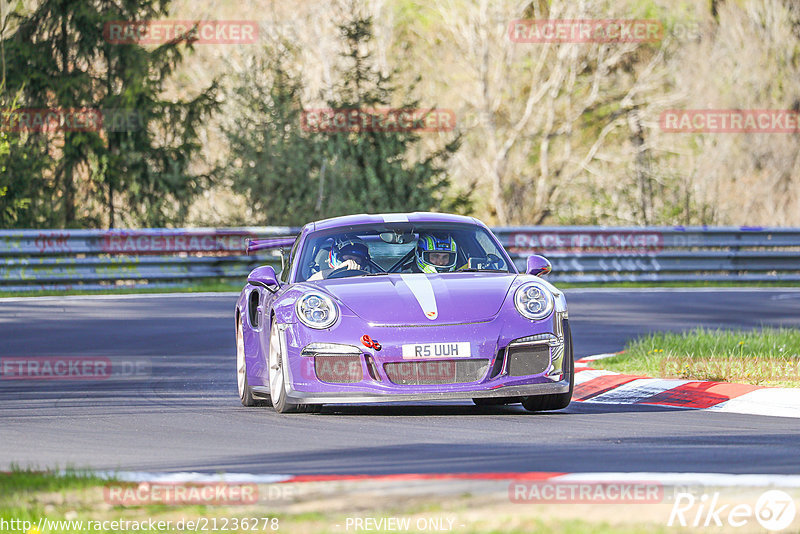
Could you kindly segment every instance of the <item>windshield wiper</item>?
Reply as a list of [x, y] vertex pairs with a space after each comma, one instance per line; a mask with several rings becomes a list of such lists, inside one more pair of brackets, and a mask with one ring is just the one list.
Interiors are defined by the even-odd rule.
[[487, 269], [469, 268], [464, 269], [460, 269], [456, 271], [450, 271], [455, 273], [472, 272], [489, 272], [506, 273], [510, 272], [508, 270], [500, 269]]

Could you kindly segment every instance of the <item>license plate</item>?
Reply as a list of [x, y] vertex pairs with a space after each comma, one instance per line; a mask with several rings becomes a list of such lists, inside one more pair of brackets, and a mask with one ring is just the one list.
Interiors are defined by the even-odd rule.
[[402, 345], [402, 355], [403, 359], [449, 358], [462, 358], [471, 357], [470, 342], [455, 342], [453, 343], [438, 343], [406, 344]]

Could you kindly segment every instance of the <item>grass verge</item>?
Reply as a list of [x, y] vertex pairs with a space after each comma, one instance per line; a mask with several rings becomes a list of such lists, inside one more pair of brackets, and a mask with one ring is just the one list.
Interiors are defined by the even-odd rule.
[[240, 282], [232, 282], [221, 280], [214, 280], [185, 286], [171, 287], [158, 286], [154, 287], [143, 286], [139, 287], [111, 286], [107, 289], [97, 290], [89, 290], [78, 287], [67, 290], [43, 290], [21, 291], [0, 291], [0, 298], [9, 297], [31, 297], [77, 295], [112, 295], [135, 294], [212, 292], [239, 292], [245, 284], [244, 279]]
[[731, 330], [714, 330], [700, 328], [681, 333], [656, 333], [629, 342], [622, 353], [614, 357], [593, 362], [592, 367], [628, 374], [644, 375], [654, 377], [744, 383], [765, 386], [800, 387], [800, 330], [787, 328], [765, 328], [753, 331]]
[[[282, 484], [260, 485], [258, 503], [232, 506], [194, 505], [149, 505], [121, 506], [108, 503], [106, 485], [117, 486], [119, 481], [102, 479], [88, 472], [37, 472], [14, 470], [10, 473], [0, 473], [0, 523], [5, 531], [25, 534], [125, 532], [152, 533], [208, 531], [245, 532], [337, 533], [362, 531], [397, 532], [397, 528], [381, 527], [381, 520], [405, 521], [409, 527], [400, 531], [425, 532], [444, 530], [466, 534], [477, 533], [555, 533], [570, 534], [619, 532], [624, 533], [667, 532], [662, 519], [668, 512], [669, 502], [638, 519], [624, 519], [607, 504], [584, 509], [570, 507], [564, 514], [554, 514], [551, 505], [535, 504], [528, 505], [510, 504], [507, 491], [491, 491], [476, 495], [464, 492], [442, 495], [432, 504], [429, 489], [421, 488], [420, 495], [410, 493], [403, 486], [387, 488], [368, 486], [358, 481], [348, 485], [337, 482], [296, 484], [288, 499], [276, 500], [263, 497]], [[353, 528], [353, 518], [374, 520], [369, 528]]]

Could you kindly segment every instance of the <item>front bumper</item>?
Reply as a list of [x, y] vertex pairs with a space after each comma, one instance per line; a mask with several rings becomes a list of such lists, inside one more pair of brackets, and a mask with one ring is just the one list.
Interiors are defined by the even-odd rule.
[[370, 403], [446, 400], [467, 400], [475, 398], [510, 397], [565, 393], [569, 390], [569, 378], [565, 377], [563, 381], [516, 386], [510, 386], [493, 389], [474, 389], [463, 391], [403, 393], [388, 392], [379, 394], [368, 392], [341, 392], [337, 393], [303, 392], [288, 389], [287, 394], [289, 402], [300, 404]]
[[[443, 400], [466, 400], [476, 398], [518, 397], [565, 393], [570, 389], [569, 365], [565, 361], [562, 323], [567, 314], [554, 313], [550, 318], [539, 322], [497, 319], [481, 323], [408, 328], [372, 327], [365, 325], [357, 330], [359, 334], [363, 331], [381, 343], [381, 351], [365, 347], [356, 347], [351, 329], [321, 333], [295, 323], [279, 325], [285, 364], [282, 368], [288, 402], [299, 404], [373, 403]], [[485, 372], [468, 382], [401, 384], [392, 381], [385, 366], [400, 363], [409, 364], [402, 356], [402, 344], [412, 342], [454, 343], [472, 339], [472, 358], [489, 362]], [[319, 342], [348, 344], [357, 350], [360, 369], [356, 380], [346, 383], [335, 383], [321, 380], [314, 372], [313, 356], [303, 356], [303, 348]], [[519, 346], [520, 341], [524, 345], [548, 345], [550, 362], [543, 372], [520, 376], [509, 369], [509, 345]], [[268, 388], [255, 386], [255, 393], [266, 394]], [[434, 363], [446, 360], [430, 359]]]

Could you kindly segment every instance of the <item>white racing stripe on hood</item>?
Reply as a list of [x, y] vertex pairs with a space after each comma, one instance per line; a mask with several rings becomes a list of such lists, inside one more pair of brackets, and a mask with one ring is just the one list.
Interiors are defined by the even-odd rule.
[[412, 274], [401, 274], [401, 278], [409, 288], [421, 307], [426, 317], [431, 320], [435, 320], [438, 316], [438, 311], [434, 291], [432, 285], [425, 274], [418, 273]]

